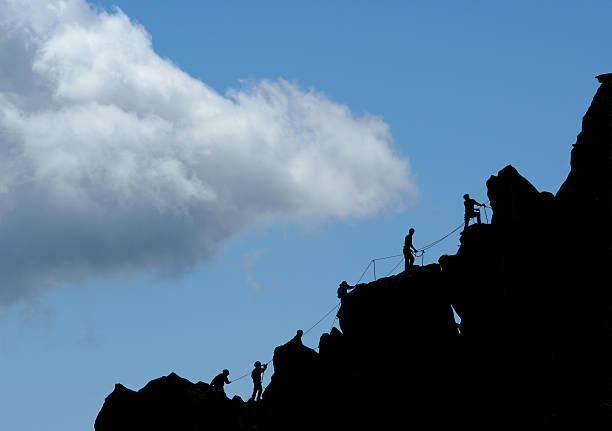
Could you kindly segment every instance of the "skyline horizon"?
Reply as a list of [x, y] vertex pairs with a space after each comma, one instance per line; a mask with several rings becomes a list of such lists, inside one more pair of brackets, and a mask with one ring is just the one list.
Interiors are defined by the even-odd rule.
[[[316, 346], [320, 335], [338, 324], [333, 312], [339, 282], [362, 283], [376, 278], [401, 273], [403, 239], [412, 226], [416, 249], [429, 247], [414, 263], [428, 265], [458, 251], [464, 192], [480, 202], [488, 202], [486, 180], [510, 165], [539, 191], [557, 194], [570, 173], [570, 154], [582, 127], [582, 120], [600, 84], [596, 77], [612, 73], [612, 60], [604, 54], [612, 29], [606, 25], [612, 6], [596, 2], [580, 7], [568, 2], [505, 5], [409, 4], [397, 1], [382, 5], [348, 1], [292, 5], [270, 0], [257, 5], [205, 4], [190, 0], [178, 6], [137, 0], [69, 0], [62, 2], [0, 0], [0, 159], [0, 233], [0, 276], [1, 362], [6, 426], [15, 429], [79, 430], [92, 424], [116, 382], [134, 390], [172, 372], [188, 380], [208, 382], [224, 368], [230, 369], [230, 378], [248, 373], [253, 362], [271, 360], [273, 351], [302, 329], [304, 346]], [[227, 396], [251, 394], [251, 380], [245, 377], [226, 388]], [[481, 221], [491, 223], [492, 211], [487, 207]], [[264, 378], [264, 389], [275, 369], [270, 367]]]

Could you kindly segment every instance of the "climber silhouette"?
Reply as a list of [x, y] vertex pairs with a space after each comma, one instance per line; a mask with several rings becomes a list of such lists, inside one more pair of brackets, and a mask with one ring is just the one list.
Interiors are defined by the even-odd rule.
[[214, 377], [210, 384], [211, 388], [217, 391], [223, 392], [225, 395], [224, 388], [224, 384], [229, 384], [232, 382], [228, 380], [229, 370], [225, 369], [221, 373]]
[[413, 251], [415, 252], [419, 251], [412, 245], [412, 237], [415, 231], [413, 228], [409, 228], [409, 234], [405, 236], [405, 240], [404, 244], [403, 251], [405, 262], [405, 271], [409, 269], [414, 263], [414, 256]]
[[354, 288], [354, 286], [350, 286], [346, 281], [342, 281], [339, 286], [337, 293], [338, 298], [343, 302], [344, 297], [345, 297], [349, 290]]
[[477, 205], [484, 207], [487, 205], [479, 203], [475, 200], [470, 198], [468, 194], [464, 194], [464, 201], [465, 213], [464, 217], [465, 223], [465, 229], [467, 229], [469, 222], [470, 218], [477, 218], [477, 223], [479, 224], [481, 223], [480, 214], [480, 210], [474, 207]]
[[302, 341], [301, 338], [303, 334], [303, 332], [300, 328], [298, 331], [297, 329], [296, 335], [288, 342], [293, 344], [293, 343], [297, 344], [302, 345]]
[[262, 365], [259, 360], [254, 363], [254, 368], [252, 372], [251, 371], [251, 376], [253, 381], [254, 387], [252, 395], [249, 401], [254, 401], [254, 400], [258, 401], [261, 399], [262, 389], [262, 375], [267, 368], [267, 364]]

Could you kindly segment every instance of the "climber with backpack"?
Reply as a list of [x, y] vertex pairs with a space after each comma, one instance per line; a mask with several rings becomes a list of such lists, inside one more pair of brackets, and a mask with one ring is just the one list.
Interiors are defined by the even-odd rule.
[[355, 288], [353, 287], [355, 286], [350, 286], [346, 281], [342, 281], [339, 286], [337, 290], [337, 296], [341, 301], [341, 303], [348, 292], [348, 290]]

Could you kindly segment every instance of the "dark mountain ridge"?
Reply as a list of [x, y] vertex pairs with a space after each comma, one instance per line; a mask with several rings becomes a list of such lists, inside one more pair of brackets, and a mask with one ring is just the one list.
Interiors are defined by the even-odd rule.
[[[340, 329], [321, 335], [318, 353], [294, 340], [274, 349], [274, 374], [260, 402], [247, 402], [212, 391], [208, 383], [192, 383], [174, 374], [154, 380], [136, 393], [118, 384], [106, 400], [95, 422], [95, 430], [228, 430], [335, 429], [436, 428], [442, 426], [500, 430], [531, 428], [557, 430], [608, 430], [612, 424], [612, 337], [610, 318], [612, 309], [611, 238], [612, 73], [596, 77], [601, 84], [583, 120], [581, 131], [571, 153], [571, 172], [556, 194], [538, 191], [510, 165], [486, 181], [492, 214], [491, 224], [473, 224], [463, 231], [457, 254], [440, 256], [439, 263], [420, 267], [355, 287], [344, 299], [338, 313]], [[454, 321], [452, 307], [462, 319], [459, 327]]]

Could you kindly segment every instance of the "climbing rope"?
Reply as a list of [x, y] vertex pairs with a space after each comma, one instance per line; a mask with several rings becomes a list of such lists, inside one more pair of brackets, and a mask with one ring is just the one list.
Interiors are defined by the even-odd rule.
[[370, 260], [369, 264], [367, 266], [364, 270], [360, 277], [355, 284], [359, 284], [359, 283], [367, 271], [374, 261], [375, 260]]
[[384, 260], [387, 259], [399, 257], [404, 255], [402, 254], [397, 254], [399, 255], [394, 255], [385, 257], [372, 259], [372, 261]]
[[375, 262], [380, 260], [384, 260], [399, 257], [404, 255], [400, 254], [397, 254], [399, 255], [395, 255], [377, 258], [371, 259], [370, 261], [355, 284], [359, 284], [359, 283], [363, 278], [370, 266], [374, 265], [374, 275], [375, 273]]
[[302, 334], [306, 334], [315, 327], [331, 313], [341, 305], [341, 303], [339, 302], [329, 311], [320, 319], [312, 326]]
[[[415, 257], [421, 257], [421, 266], [425, 265], [424, 264], [424, 255], [425, 251], [437, 245], [456, 232], [464, 226], [464, 223], [461, 223], [450, 232], [435, 241], [420, 248], [418, 251], [421, 254], [415, 254]], [[397, 268], [404, 260], [403, 254], [401, 254], [372, 259], [371, 259], [369, 263], [364, 270], [359, 279], [355, 284], [359, 284], [359, 283], [363, 278], [367, 271], [376, 261], [399, 257], [401, 256], [403, 258], [385, 275], [388, 276], [394, 272]], [[376, 281], [376, 276], [374, 271], [374, 278]]]
[[376, 261], [389, 259], [399, 257], [404, 255], [400, 254], [397, 254], [399, 255], [395, 255], [378, 258], [372, 259], [372, 260], [374, 267], [373, 272], [374, 276], [374, 280], [376, 280]]
[[[342, 304], [339, 302], [313, 325], [308, 329], [301, 334], [304, 335], [311, 331], [313, 329], [320, 323], [330, 314], [340, 306]], [[244, 374], [235, 379], [231, 380], [232, 383], [240, 380], [244, 378], [250, 374], [250, 372], [248, 372]], [[264, 364], [268, 365], [271, 361], [272, 363], [273, 358], [271, 359]], [[332, 328], [335, 323], [337, 316], [336, 316], [332, 325]], [[331, 327], [330, 330], [331, 332]]]
[[[245, 377], [252, 373], [250, 372], [248, 372], [235, 379], [231, 380], [230, 384], [240, 380]], [[265, 363], [266, 367], [273, 359], [270, 359], [269, 361]], [[265, 369], [263, 372], [262, 370], [262, 382], [263, 380], [263, 374], [265, 373]]]
[[[388, 272], [386, 276], [390, 276], [404, 260], [403, 254], [398, 254], [396, 255], [388, 256], [372, 259], [370, 261], [355, 284], [359, 284], [367, 272], [370, 266], [374, 265], [374, 272], [375, 270], [375, 262], [381, 260], [385, 260], [393, 258], [401, 257], [398, 263]], [[451, 231], [437, 240], [418, 249], [419, 254], [415, 254], [415, 257], [421, 257], [421, 266], [423, 266], [425, 251], [435, 246], [456, 232], [464, 226], [463, 222]], [[333, 308], [326, 313], [315, 323], [305, 331], [304, 330], [303, 335], [307, 334], [324, 320], [327, 316], [340, 307], [341, 303], [339, 301]], [[248, 372], [231, 381], [232, 383], [240, 380], [248, 376], [251, 372]], [[338, 317], [336, 315], [331, 325], [330, 332], [334, 326]], [[486, 204], [485, 206], [485, 216], [488, 224], [488, 216], [486, 212]], [[267, 366], [273, 359], [273, 358], [265, 363]], [[319, 349], [318, 345], [315, 350]]]
[[403, 262], [404, 262], [404, 258], [402, 254], [402, 258], [386, 275], [387, 277], [396, 270], [397, 267]]
[[235, 379], [231, 380], [231, 383], [233, 383], [240, 380], [245, 377], [249, 375], [250, 373], [251, 372], [247, 372], [247, 373]]
[[455, 228], [450, 232], [437, 240], [420, 248], [419, 251], [424, 251], [435, 246], [456, 232], [464, 226], [464, 223], [461, 223]]

